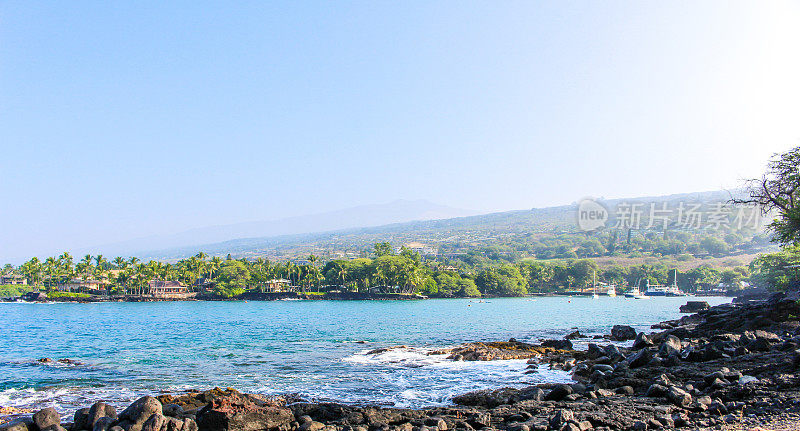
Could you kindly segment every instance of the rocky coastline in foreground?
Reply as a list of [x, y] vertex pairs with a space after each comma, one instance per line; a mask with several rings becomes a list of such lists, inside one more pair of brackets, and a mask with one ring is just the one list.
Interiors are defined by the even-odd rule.
[[[388, 431], [506, 430], [511, 431], [557, 430], [740, 429], [800, 429], [800, 301], [800, 297], [777, 294], [765, 302], [719, 305], [676, 320], [656, 324], [648, 335], [624, 326], [615, 327], [610, 338], [617, 341], [634, 340], [630, 349], [596, 339], [585, 351], [573, 351], [570, 340], [551, 340], [538, 345], [517, 342], [471, 343], [431, 354], [447, 354], [454, 360], [528, 359], [527, 373], [534, 373], [541, 367], [557, 368], [572, 373], [573, 384], [542, 384], [528, 387], [478, 391], [454, 397], [453, 406], [414, 410], [407, 409], [306, 402], [290, 397], [264, 397], [228, 389], [141, 398], [119, 413], [103, 401], [75, 412], [72, 423], [61, 423], [59, 412], [49, 408], [0, 426], [1, 431]], [[566, 338], [582, 337], [574, 332]]]

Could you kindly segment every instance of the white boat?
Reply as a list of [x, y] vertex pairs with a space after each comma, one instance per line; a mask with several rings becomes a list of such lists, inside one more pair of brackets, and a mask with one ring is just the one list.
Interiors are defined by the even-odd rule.
[[598, 282], [596, 278], [596, 270], [593, 276], [593, 293], [592, 297], [595, 299], [601, 295], [605, 296], [614, 297], [616, 296], [616, 292], [615, 285], [602, 282]]
[[625, 297], [627, 298], [640, 299], [645, 299], [646, 297], [640, 293], [639, 284], [641, 280], [641, 279], [638, 279], [635, 286], [627, 293], [625, 293]]
[[677, 269], [675, 269], [673, 280], [673, 283], [670, 285], [650, 285], [648, 279], [647, 288], [645, 295], [648, 296], [665, 296], [670, 297], [683, 296], [687, 296], [687, 294], [683, 292], [678, 288], [677, 283]]

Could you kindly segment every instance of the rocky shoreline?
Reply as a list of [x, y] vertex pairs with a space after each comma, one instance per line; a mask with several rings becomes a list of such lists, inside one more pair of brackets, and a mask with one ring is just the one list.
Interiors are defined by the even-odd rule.
[[[247, 431], [268, 430], [291, 431], [390, 431], [503, 430], [514, 431], [557, 430], [738, 429], [753, 429], [758, 426], [774, 429], [798, 429], [800, 425], [800, 381], [797, 371], [800, 361], [800, 297], [777, 294], [764, 302], [715, 306], [673, 321], [652, 325], [657, 332], [645, 334], [624, 326], [615, 327], [608, 339], [634, 341], [630, 349], [596, 339], [585, 352], [573, 350], [569, 339], [551, 340], [538, 345], [517, 342], [473, 343], [430, 353], [447, 355], [452, 360], [528, 359], [527, 373], [536, 373], [541, 366], [571, 372], [573, 384], [542, 384], [528, 387], [478, 391], [454, 397], [454, 406], [418, 410], [308, 402], [290, 397], [266, 397], [242, 393], [229, 389], [141, 398], [119, 413], [103, 401], [75, 412], [72, 423], [61, 423], [59, 412], [48, 408], [1, 425], [0, 431]], [[564, 338], [582, 338], [578, 332]]]

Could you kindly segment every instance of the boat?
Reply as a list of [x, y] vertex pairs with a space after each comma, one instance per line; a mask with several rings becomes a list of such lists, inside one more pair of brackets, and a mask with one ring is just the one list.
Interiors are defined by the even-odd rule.
[[593, 277], [593, 290], [592, 297], [597, 298], [600, 296], [606, 296], [613, 297], [617, 296], [616, 293], [616, 286], [612, 284], [605, 283], [601, 281], [597, 281], [596, 274], [595, 270]]
[[637, 279], [635, 286], [633, 286], [629, 292], [624, 294], [625, 298], [642, 299], [647, 298], [643, 295], [642, 295], [640, 291], [639, 286], [641, 279]]
[[649, 296], [657, 296], [672, 297], [687, 296], [687, 294], [681, 291], [677, 285], [677, 268], [674, 273], [673, 282], [671, 285], [650, 285], [648, 279], [647, 285], [647, 289], [644, 295]]

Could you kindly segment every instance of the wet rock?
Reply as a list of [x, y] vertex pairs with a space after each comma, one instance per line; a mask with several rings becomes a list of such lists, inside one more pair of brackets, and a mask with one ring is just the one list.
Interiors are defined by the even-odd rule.
[[35, 413], [32, 418], [33, 422], [38, 429], [42, 430], [53, 425], [60, 425], [60, 416], [57, 411], [53, 408], [45, 408]]
[[509, 404], [520, 396], [520, 390], [509, 388], [503, 388], [495, 390], [479, 390], [460, 395], [453, 398], [454, 404], [469, 406], [477, 406], [491, 408], [501, 405]]
[[588, 337], [580, 333], [580, 331], [576, 331], [578, 330], [575, 331], [571, 333], [566, 336], [565, 337], [566, 340], [571, 340], [584, 338], [588, 338]]
[[631, 340], [635, 339], [637, 335], [635, 330], [633, 327], [625, 325], [616, 325], [612, 327], [611, 334], [613, 339], [618, 341], [622, 341]]
[[600, 357], [605, 355], [605, 353], [597, 344], [593, 343], [589, 343], [587, 348], [586, 355], [589, 359], [596, 359]]
[[573, 346], [572, 342], [568, 339], [562, 340], [557, 340], [551, 339], [553, 340], [545, 340], [540, 343], [542, 347], [550, 347], [555, 349], [564, 350], [572, 350]]

